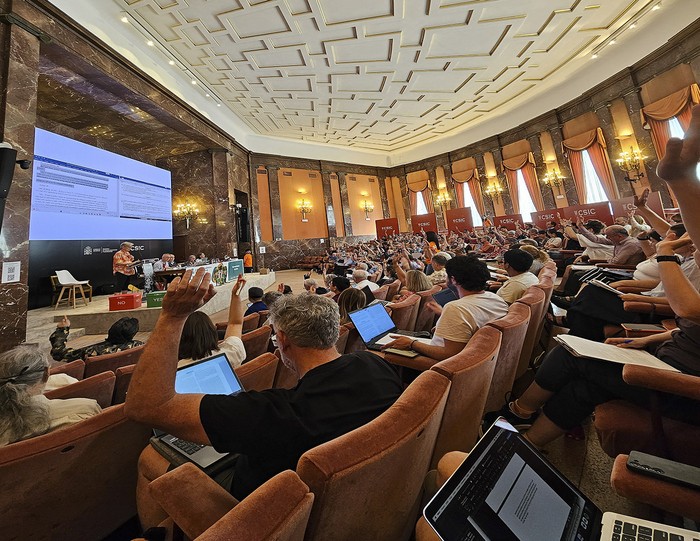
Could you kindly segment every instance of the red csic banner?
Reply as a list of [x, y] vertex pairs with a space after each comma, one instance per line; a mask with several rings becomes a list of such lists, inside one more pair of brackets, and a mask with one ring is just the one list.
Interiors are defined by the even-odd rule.
[[438, 232], [438, 228], [435, 213], [429, 213], [431, 214], [417, 215], [412, 215], [411, 217], [412, 231], [415, 233], [420, 233], [422, 228], [425, 232], [430, 231]]
[[473, 226], [471, 212], [471, 208], [467, 207], [466, 208], [448, 209], [446, 212], [446, 217], [447, 229], [456, 233], [462, 233], [465, 229], [472, 230]]
[[[628, 212], [634, 208], [633, 197], [628, 197], [611, 201], [612, 213], [614, 217], [628, 217]], [[659, 192], [650, 192], [648, 200], [647, 207], [652, 210], [661, 217], [664, 217], [664, 212], [661, 197]]]
[[580, 216], [585, 222], [593, 219], [598, 220], [607, 225], [611, 225], [613, 222], [612, 215], [610, 211], [610, 206], [608, 202], [603, 202], [597, 203], [583, 205], [571, 206], [559, 209], [559, 212], [562, 217], [576, 222], [577, 218]]
[[378, 239], [382, 238], [386, 236], [391, 236], [399, 234], [399, 227], [397, 218], [388, 218], [388, 219], [375, 220], [377, 235]]
[[539, 229], [546, 229], [551, 226], [548, 224], [553, 221], [558, 223], [557, 213], [561, 209], [556, 209], [554, 210], [550, 210], [532, 213], [531, 214], [531, 222]]
[[522, 227], [522, 216], [519, 214], [515, 214], [513, 215], [497, 216], [493, 219], [495, 227], [504, 227], [508, 229], [515, 230], [517, 221]]

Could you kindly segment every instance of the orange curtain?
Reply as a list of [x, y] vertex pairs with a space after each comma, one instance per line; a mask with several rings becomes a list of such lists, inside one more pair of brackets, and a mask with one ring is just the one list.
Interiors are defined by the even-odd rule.
[[409, 190], [409, 195], [410, 205], [411, 215], [416, 215], [417, 209], [417, 193], [419, 192], [416, 192]]
[[[609, 200], [620, 198], [618, 192], [614, 179], [610, 162], [607, 153], [605, 140], [601, 129], [597, 128], [570, 138], [563, 141], [562, 145], [565, 153], [571, 155], [571, 151], [580, 152], [587, 150], [594, 168], [601, 182], [603, 188]], [[573, 164], [570, 156], [569, 160], [572, 166], [572, 171], [574, 171], [574, 178], [580, 203], [584, 205], [586, 200], [585, 185], [585, 178], [583, 173], [582, 156], [580, 167], [577, 172]], [[576, 174], [580, 174], [580, 179], [576, 178]], [[582, 182], [582, 189], [578, 188]]]
[[527, 189], [537, 210], [541, 211], [545, 210], [544, 202], [534, 166], [532, 163], [528, 162], [521, 170], [524, 178]]
[[455, 172], [452, 175], [452, 179], [456, 184], [455, 189], [457, 197], [458, 208], [464, 208], [465, 204], [464, 191], [465, 187], [471, 180], [475, 178], [476, 174], [476, 169], [470, 169], [470, 170]]
[[513, 214], [520, 214], [518, 194], [517, 177], [517, 170], [512, 170], [504, 167], [505, 174], [513, 208]]
[[594, 168], [606, 193], [608, 200], [619, 199], [619, 194], [615, 183], [609, 158], [607, 154], [602, 133], [599, 133], [599, 141], [595, 143], [588, 148], [588, 153]]
[[688, 130], [691, 121], [692, 115], [692, 104], [688, 103], [684, 109], [676, 116], [684, 132]]
[[666, 145], [671, 136], [670, 124], [668, 120], [661, 120], [649, 119], [647, 123], [649, 127], [653, 145], [659, 160], [665, 155]]
[[469, 189], [480, 216], [485, 216], [485, 208], [480, 181], [475, 175], [471, 180], [468, 181], [467, 185]]
[[568, 150], [567, 154], [573, 177], [574, 183], [580, 204], [585, 204], [587, 197], [585, 182], [583, 159], [583, 151]]
[[421, 191], [424, 201], [428, 213], [433, 213], [434, 211], [434, 207], [432, 199], [432, 191], [428, 188], [425, 189]]
[[456, 183], [455, 190], [457, 198], [457, 207], [462, 209], [465, 205], [464, 190], [468, 184], [464, 183]]
[[668, 121], [676, 116], [685, 132], [690, 122], [692, 105], [700, 102], [700, 89], [697, 84], [693, 84], [688, 87], [675, 92], [664, 98], [642, 108], [641, 115], [643, 125], [650, 127], [652, 140], [659, 160], [665, 155], [666, 145], [671, 136]]

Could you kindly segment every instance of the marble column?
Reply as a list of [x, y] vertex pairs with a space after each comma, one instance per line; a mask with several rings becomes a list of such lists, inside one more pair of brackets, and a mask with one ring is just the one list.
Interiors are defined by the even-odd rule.
[[476, 163], [480, 178], [479, 180], [482, 188], [482, 198], [484, 205], [484, 214], [490, 216], [495, 216], [495, 208], [492, 200], [483, 193], [484, 184], [484, 180], [487, 179], [486, 174], [485, 163], [483, 154], [474, 154], [474, 158]]
[[221, 259], [224, 254], [233, 257], [233, 250], [237, 245], [237, 231], [236, 216], [231, 207], [235, 202], [230, 196], [229, 180], [229, 163], [227, 159], [228, 152], [224, 150], [210, 150], [212, 157], [212, 185], [214, 209], [215, 233], [215, 240], [216, 246], [214, 254]]
[[458, 203], [457, 192], [456, 193], [457, 188], [452, 176], [451, 162], [447, 162], [442, 164], [443, 169], [445, 178], [446, 191], [450, 198], [450, 201], [447, 207], [451, 209], [457, 208]]
[[[629, 182], [624, 180], [625, 174], [615, 163], [615, 160], [623, 150], [619, 141], [616, 137], [612, 115], [609, 106], [599, 107], [596, 113], [600, 122], [601, 129], [605, 138], [607, 148], [606, 150], [612, 166], [613, 177], [619, 193], [620, 197], [627, 197], [634, 194]], [[610, 194], [610, 199], [614, 198], [614, 194]]]
[[333, 238], [337, 237], [337, 231], [333, 206], [331, 186], [331, 180], [330, 178], [331, 172], [321, 170], [324, 204], [328, 228], [328, 234], [329, 238]]
[[656, 169], [658, 165], [659, 159], [656, 153], [651, 136], [650, 131], [643, 128], [640, 112], [643, 106], [638, 92], [635, 91], [624, 95], [623, 97], [633, 129], [635, 137], [642, 153], [647, 158], [644, 160], [645, 170], [645, 174], [649, 183], [651, 190], [660, 192], [664, 206], [673, 207], [674, 205], [669, 194], [668, 188], [666, 184], [656, 173]]
[[562, 145], [563, 141], [561, 126], [552, 126], [549, 130], [561, 174], [564, 177], [562, 186], [570, 206], [574, 206], [579, 204], [579, 200], [575, 185], [571, 168], [568, 159], [564, 154]]
[[[36, 118], [40, 47], [39, 39], [15, 25], [0, 24], [0, 41], [4, 51], [0, 59], [0, 140], [10, 144], [17, 152], [17, 159], [32, 159]], [[2, 263], [18, 262], [20, 266], [19, 281], [0, 284], [0, 351], [7, 350], [24, 341], [26, 334], [28, 298], [29, 228], [32, 170], [14, 167], [14, 176], [6, 203], [2, 225], [0, 253]], [[0, 2], [1, 11], [10, 11], [7, 2]]]
[[542, 194], [545, 207], [545, 209], [556, 208], [553, 189], [542, 185], [542, 180], [547, 173], [547, 170], [538, 133], [528, 137], [527, 139], [530, 144], [531, 149], [535, 162], [535, 168], [538, 180], [539, 188]]
[[269, 192], [271, 207], [271, 212], [273, 236], [273, 241], [283, 240], [283, 231], [281, 207], [280, 200], [279, 177], [279, 167], [267, 165], [266, 168], [268, 172]]
[[339, 187], [343, 214], [343, 218], [345, 230], [345, 236], [353, 236], [352, 227], [352, 222], [349, 201], [347, 182], [347, 174], [344, 172], [338, 172]]
[[396, 204], [403, 203], [404, 212], [407, 222], [406, 224], [399, 224], [399, 229], [402, 230], [403, 225], [407, 225], [408, 231], [411, 231], [412, 226], [410, 224], [410, 220], [412, 215], [412, 211], [410, 203], [410, 197], [408, 187], [407, 176], [405, 172], [402, 174], [398, 175], [400, 191], [402, 195], [402, 202], [396, 202]]
[[502, 171], [502, 157], [501, 148], [500, 144], [498, 148], [491, 150], [493, 157], [494, 163], [497, 173], [497, 179], [503, 187], [504, 191], [501, 195], [501, 197], [504, 209], [506, 215], [514, 213], [512, 201], [510, 193], [505, 175]]
[[427, 170], [429, 178], [429, 187], [435, 214], [436, 216], [436, 222], [438, 225], [438, 230], [442, 227], [446, 227], [443, 217], [443, 210], [442, 206], [437, 204], [435, 200], [437, 195], [439, 194], [439, 190], [437, 186], [437, 177], [435, 169], [432, 165]]
[[377, 181], [379, 184], [379, 188], [382, 205], [382, 217], [386, 219], [391, 217], [391, 214], [389, 206], [389, 200], [386, 187], [386, 179], [389, 177], [383, 176], [384, 177], [377, 176]]
[[[259, 254], [259, 247], [261, 240], [261, 230], [259, 208], [260, 210], [258, 191], [257, 170], [262, 168], [258, 166], [251, 160], [248, 161], [248, 169], [250, 181], [250, 191], [249, 198], [251, 213], [252, 224], [251, 235], [251, 249], [254, 260], [254, 266], [257, 268], [264, 267], [264, 254]], [[253, 216], [253, 212], [257, 213], [257, 216]], [[238, 256], [242, 258], [242, 254]]]

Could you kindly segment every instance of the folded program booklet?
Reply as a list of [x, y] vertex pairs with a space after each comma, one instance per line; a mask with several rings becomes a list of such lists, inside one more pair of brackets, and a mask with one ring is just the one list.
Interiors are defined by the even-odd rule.
[[570, 335], [558, 335], [554, 339], [561, 344], [570, 352], [575, 356], [601, 360], [623, 364], [631, 364], [679, 372], [679, 370], [665, 363], [644, 350], [627, 348], [621, 348], [614, 345], [601, 343]]

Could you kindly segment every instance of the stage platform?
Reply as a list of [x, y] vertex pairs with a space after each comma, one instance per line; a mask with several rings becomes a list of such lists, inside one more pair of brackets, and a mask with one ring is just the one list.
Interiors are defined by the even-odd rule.
[[[28, 315], [27, 342], [32, 343], [44, 343], [65, 314], [71, 320], [71, 331], [81, 329], [75, 335], [104, 335], [115, 321], [123, 317], [134, 317], [139, 319], [139, 331], [144, 332], [152, 331], [159, 316], [161, 308], [146, 308], [145, 304], [141, 307], [133, 310], [109, 311], [109, 296], [94, 296], [92, 301], [86, 307], [80, 298], [77, 302], [75, 310], [70, 306], [62, 304], [55, 311], [53, 306], [31, 310]], [[235, 280], [226, 284], [216, 287], [217, 294], [200, 310], [210, 315], [228, 309], [231, 297], [231, 293]], [[249, 273], [245, 275], [246, 285], [241, 294], [242, 300], [247, 300], [247, 292], [250, 287], [259, 287], [264, 290], [276, 282], [275, 274], [272, 270], [269, 274]]]

